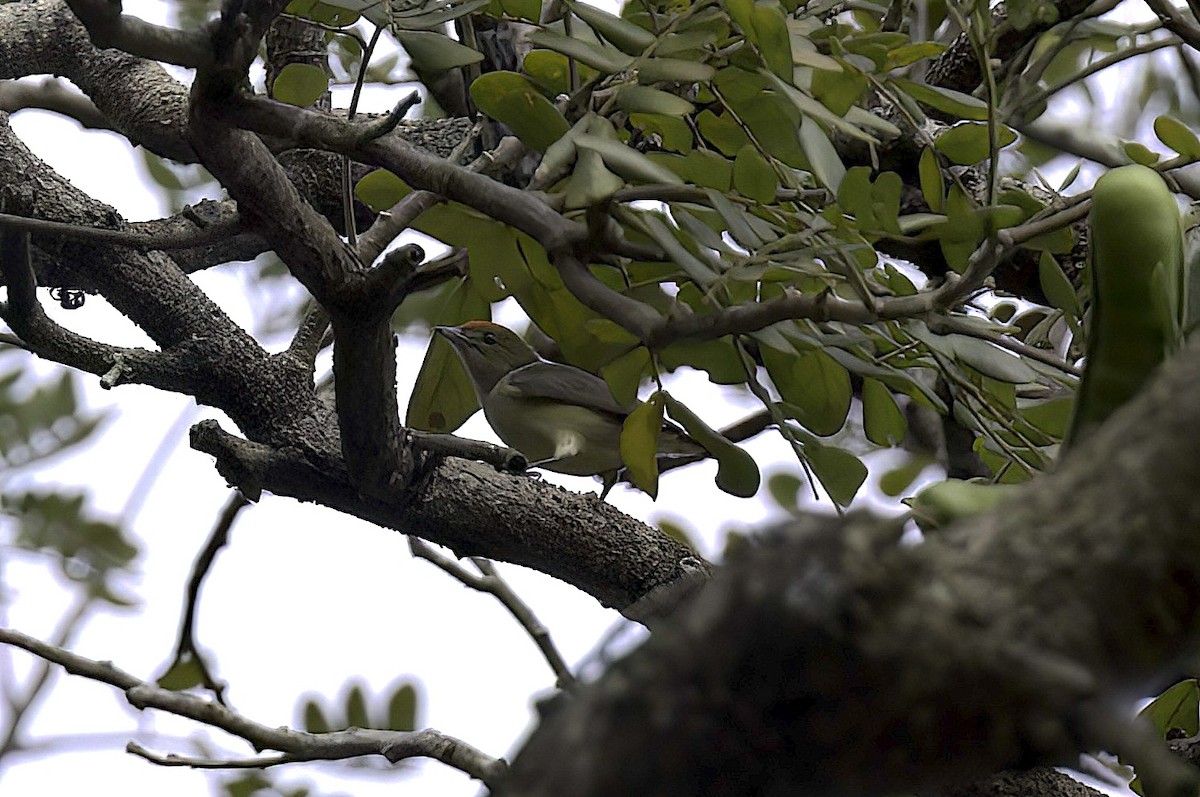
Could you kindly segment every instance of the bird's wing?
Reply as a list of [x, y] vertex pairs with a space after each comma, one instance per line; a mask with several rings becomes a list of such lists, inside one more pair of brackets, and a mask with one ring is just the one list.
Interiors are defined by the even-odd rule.
[[545, 362], [536, 362], [514, 370], [502, 379], [502, 384], [519, 392], [526, 397], [576, 405], [603, 412], [627, 415], [634, 407], [621, 404], [613, 396], [604, 379], [572, 366]]

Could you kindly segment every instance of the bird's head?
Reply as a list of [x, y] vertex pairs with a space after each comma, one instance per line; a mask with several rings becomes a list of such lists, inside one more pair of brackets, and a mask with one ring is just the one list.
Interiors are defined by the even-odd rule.
[[510, 329], [490, 322], [472, 321], [456, 327], [438, 326], [434, 331], [443, 336], [455, 349], [481, 396], [487, 395], [501, 378], [515, 369], [538, 361], [538, 356], [530, 346]]

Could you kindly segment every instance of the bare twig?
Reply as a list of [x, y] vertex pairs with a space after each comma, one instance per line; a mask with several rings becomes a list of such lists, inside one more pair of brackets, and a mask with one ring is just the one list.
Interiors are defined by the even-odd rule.
[[220, 513], [217, 522], [193, 564], [189, 577], [183, 614], [180, 623], [172, 666], [189, 659], [199, 668], [203, 686], [211, 691], [218, 702], [225, 706], [225, 683], [214, 677], [196, 641], [195, 632], [195, 620], [201, 587], [215, 560], [217, 553], [227, 544], [230, 531], [240, 512], [251, 503], [235, 488]]
[[472, 557], [471, 561], [480, 572], [475, 574], [457, 562], [442, 555], [418, 537], [409, 535], [410, 550], [415, 557], [426, 560], [472, 589], [494, 595], [514, 617], [534, 642], [555, 674], [558, 686], [565, 690], [574, 689], [576, 680], [554, 643], [548, 630], [536, 617], [531, 609], [512, 589], [500, 575], [491, 561], [481, 557]]
[[393, 763], [411, 757], [432, 757], [492, 786], [502, 778], [508, 767], [503, 760], [490, 757], [462, 741], [430, 729], [414, 732], [404, 732], [357, 729], [318, 734], [298, 731], [284, 727], [272, 728], [253, 721], [221, 705], [194, 694], [170, 691], [142, 681], [109, 662], [96, 661], [8, 628], [0, 628], [0, 642], [15, 646], [66, 669], [69, 673], [114, 686], [122, 690], [131, 705], [139, 709], [155, 708], [220, 729], [246, 740], [258, 749], [277, 750], [290, 755], [295, 761], [338, 760], [369, 755], [381, 755]]
[[[26, 721], [31, 718], [29, 709], [45, 689], [48, 684], [52, 673], [51, 662], [44, 659], [30, 673], [24, 693], [19, 698], [15, 693], [9, 696], [6, 701], [10, 714], [8, 726], [0, 740], [0, 759], [21, 746], [20, 732]], [[93, 599], [84, 591], [75, 600], [73, 607], [63, 618], [53, 637], [52, 646], [61, 647], [69, 643], [79, 630], [93, 603]]]

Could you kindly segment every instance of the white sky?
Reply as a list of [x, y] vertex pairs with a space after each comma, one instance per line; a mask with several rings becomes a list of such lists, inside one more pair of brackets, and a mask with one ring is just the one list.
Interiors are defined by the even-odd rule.
[[[240, 518], [204, 589], [198, 638], [216, 657], [219, 676], [231, 683], [230, 700], [246, 716], [269, 725], [295, 725], [297, 700], [310, 692], [337, 702], [347, 679], [358, 678], [374, 696], [399, 677], [419, 678], [424, 688], [419, 723], [464, 739], [490, 755], [508, 755], [531, 718], [531, 700], [553, 686], [553, 677], [533, 645], [494, 599], [468, 590], [427, 563], [411, 560], [403, 536], [321, 508], [269, 495]], [[4, 794], [64, 794], [116, 790], [129, 795], [208, 795], [212, 773], [158, 767], [122, 752], [131, 737], [155, 751], [199, 755], [194, 739], [211, 739], [211, 754], [244, 757], [252, 752], [239, 741], [157, 712], [137, 715], [112, 688], [60, 674], [27, 729], [28, 741], [48, 740], [53, 756], [38, 751], [11, 758], [0, 774]], [[188, 449], [185, 435], [179, 436], [132, 528], [144, 548], [134, 592], [142, 601], [137, 611], [102, 613], [88, 622], [72, 649], [150, 679], [170, 658], [189, 568], [229, 493], [208, 456]], [[131, 385], [103, 392], [94, 377], [83, 377], [86, 401], [93, 409], [114, 411], [100, 443], [37, 474], [41, 481], [90, 490], [93, 507], [116, 518], [149, 457], [182, 415], [193, 421], [219, 415], [185, 398]], [[81, 131], [75, 123], [50, 114], [24, 111], [13, 118], [14, 127], [34, 151], [90, 195], [112, 204], [131, 221], [165, 215], [156, 192], [144, 190], [141, 157], [116, 135]], [[713, 487], [713, 462], [664, 475], [657, 504], [630, 489], [616, 488], [610, 502], [649, 522], [662, 517], [687, 526], [709, 556], [719, 551], [724, 532], [780, 516], [761, 500], [736, 500]], [[478, 793], [480, 787], [458, 772], [435, 762], [409, 762], [402, 766], [296, 765], [273, 771], [291, 785], [310, 782], [323, 793], [396, 794], [453, 797]], [[620, 617], [573, 588], [521, 568], [506, 566], [501, 570], [549, 628], [569, 662], [586, 656]], [[6, 625], [46, 638], [66, 605], [66, 594], [41, 560], [0, 548], [8, 600]], [[670, 386], [716, 426], [739, 419], [757, 407], [731, 390], [710, 385], [701, 373], [677, 374]], [[100, 300], [91, 297], [82, 310], [56, 314], [63, 324], [111, 343], [139, 345], [145, 338]], [[234, 265], [195, 277], [237, 321], [250, 325], [255, 314]], [[800, 471], [785, 446], [769, 433], [747, 446], [765, 470]], [[401, 353], [400, 392], [404, 403], [427, 341], [412, 338]], [[386, 110], [407, 87], [367, 93], [363, 110]], [[125, 8], [156, 22], [165, 22], [165, 4], [144, 0]], [[479, 415], [458, 433], [481, 439], [495, 439]], [[582, 490], [596, 490], [594, 481], [551, 474], [546, 479]], [[11, 657], [20, 681], [33, 660], [21, 652], [1, 651]], [[499, 320], [515, 320], [510, 307]]]

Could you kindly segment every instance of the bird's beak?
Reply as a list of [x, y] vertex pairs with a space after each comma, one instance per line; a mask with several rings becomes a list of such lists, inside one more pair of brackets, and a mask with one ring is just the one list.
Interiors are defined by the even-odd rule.
[[436, 326], [433, 330], [435, 334], [439, 334], [451, 342], [457, 340], [461, 340], [461, 332], [457, 327], [447, 326]]

